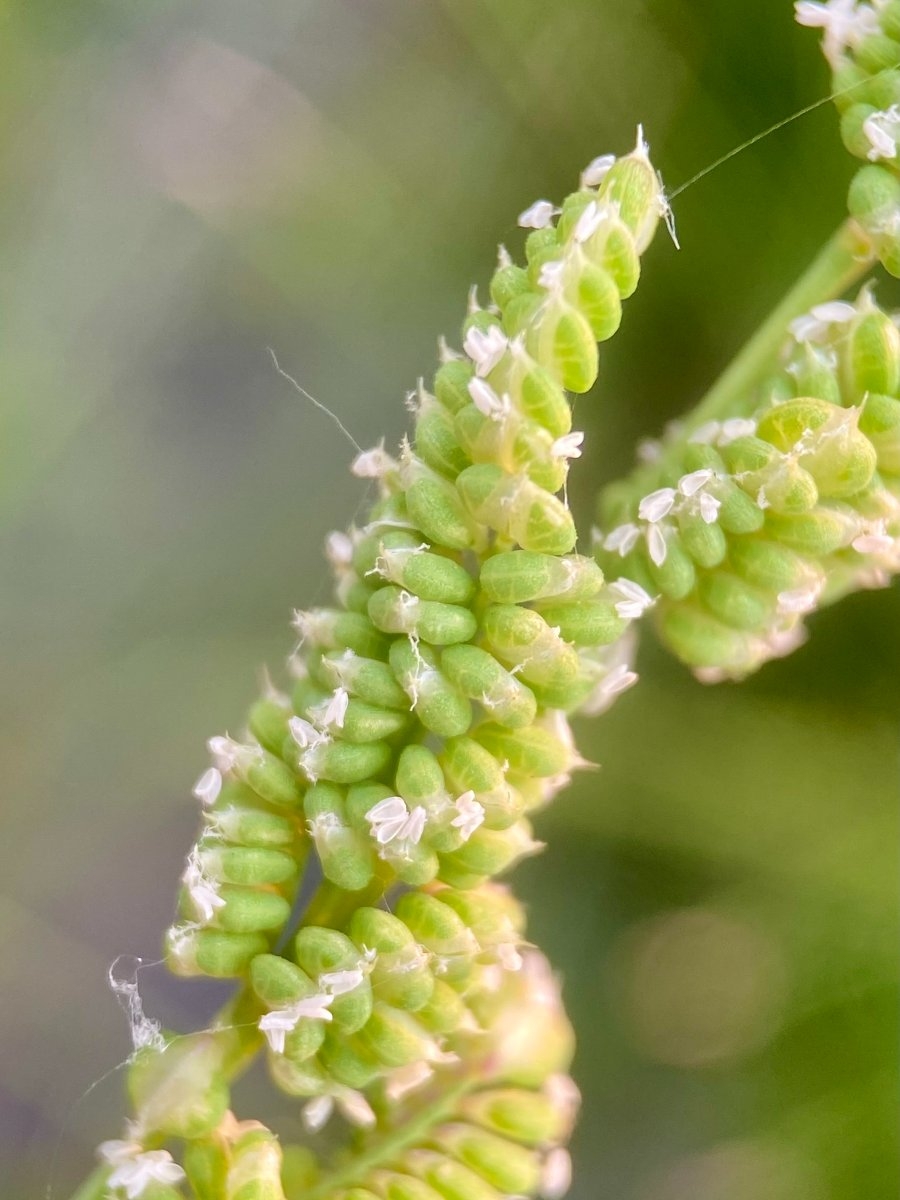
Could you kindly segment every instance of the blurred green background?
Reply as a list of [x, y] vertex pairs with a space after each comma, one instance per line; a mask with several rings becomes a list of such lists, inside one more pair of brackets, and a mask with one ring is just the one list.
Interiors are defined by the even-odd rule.
[[[209, 733], [238, 728], [263, 661], [278, 670], [290, 646], [289, 610], [323, 598], [322, 536], [352, 519], [364, 492], [345, 470], [353, 451], [333, 425], [275, 374], [266, 347], [366, 445], [404, 430], [403, 393], [433, 368], [435, 335], [457, 330], [469, 283], [488, 281], [498, 239], [520, 248], [514, 215], [539, 195], [562, 197], [594, 154], [629, 149], [639, 119], [672, 188], [751, 135], [825, 93], [828, 79], [812, 33], [795, 28], [788, 0], [204, 0], [28, 0], [0, 5], [0, 405], [0, 549], [5, 807], [0, 846], [0, 1175], [4, 1200], [63, 1199], [88, 1167], [95, 1142], [119, 1133], [121, 1071], [100, 1079], [128, 1053], [127, 1024], [106, 984], [106, 967], [120, 953], [155, 960], [197, 814], [189, 795]], [[586, 1101], [575, 1144], [577, 1200], [872, 1200], [895, 1195], [896, 861], [900, 614], [897, 589], [859, 596], [814, 619], [811, 644], [743, 685], [704, 689], [645, 639], [640, 684], [607, 717], [579, 729], [585, 754], [599, 762], [539, 823], [550, 849], [516, 876], [530, 904], [533, 934], [558, 964], [581, 1040], [575, 1071]], [[752, 147], [676, 200], [681, 253], [659, 236], [620, 333], [603, 355], [600, 387], [577, 410], [591, 448], [574, 473], [572, 495], [585, 521], [596, 486], [628, 468], [634, 442], [692, 403], [838, 221], [850, 168], [828, 105]], [[197, 1028], [218, 1003], [220, 986], [171, 982], [156, 966], [141, 973], [146, 1009], [167, 1023]], [[278, 1112], [252, 1078], [238, 1095], [245, 1116]]]

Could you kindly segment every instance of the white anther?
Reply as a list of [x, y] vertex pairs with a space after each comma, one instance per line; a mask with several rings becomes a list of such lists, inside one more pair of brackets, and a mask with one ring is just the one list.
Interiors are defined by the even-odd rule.
[[641, 499], [638, 510], [638, 515], [640, 519], [653, 523], [660, 521], [671, 512], [676, 499], [676, 490], [670, 487], [665, 487], [656, 490]]
[[581, 448], [585, 436], [584, 431], [572, 431], [555, 439], [551, 446], [550, 451], [552, 457], [563, 459], [581, 458], [582, 452]]
[[410, 811], [404, 801], [399, 795], [383, 799], [366, 812], [365, 819], [369, 822], [371, 835], [378, 845], [383, 847], [394, 841], [418, 844], [425, 829], [427, 814], [423, 806], [416, 806]]
[[477, 375], [481, 377], [489, 375], [505, 355], [508, 347], [508, 339], [499, 326], [491, 325], [486, 331], [472, 325], [468, 330], [464, 342], [464, 349], [475, 365]]
[[572, 1165], [571, 1158], [567, 1150], [562, 1147], [556, 1147], [548, 1153], [542, 1165], [540, 1185], [540, 1193], [544, 1200], [561, 1200], [568, 1192], [571, 1186], [572, 1178]]
[[662, 529], [658, 524], [653, 524], [648, 527], [646, 534], [648, 552], [652, 561], [657, 567], [661, 567], [666, 561], [668, 550], [666, 539]]
[[791, 334], [797, 342], [818, 342], [830, 336], [831, 325], [847, 323], [858, 314], [854, 305], [844, 301], [832, 301], [813, 307], [810, 312], [793, 320], [788, 327]]
[[609, 590], [613, 596], [618, 598], [614, 606], [617, 613], [622, 619], [638, 619], [650, 608], [655, 604], [655, 600], [638, 584], [626, 578], [620, 578], [609, 585]]
[[308, 749], [328, 741], [328, 735], [315, 727], [310, 721], [298, 716], [293, 716], [288, 722], [288, 728], [292, 738], [300, 749]]
[[518, 216], [517, 221], [519, 227], [533, 229], [541, 229], [549, 226], [558, 209], [548, 200], [541, 199], [536, 201]]
[[566, 265], [564, 260], [553, 260], [545, 263], [541, 266], [538, 277], [538, 285], [548, 290], [555, 290], [561, 287]]
[[578, 243], [582, 243], [590, 239], [604, 221], [609, 215], [608, 207], [598, 204], [596, 200], [591, 200], [580, 215], [573, 231], [573, 239]]
[[505, 394], [500, 398], [492, 387], [483, 379], [475, 377], [468, 383], [468, 391], [473, 402], [480, 412], [494, 421], [500, 421], [510, 415], [512, 407], [510, 397]]
[[684, 497], [692, 497], [713, 479], [713, 470], [706, 468], [701, 468], [681, 477], [678, 484], [678, 490]]
[[636, 524], [628, 523], [614, 528], [603, 540], [603, 548], [611, 552], [618, 552], [621, 557], [625, 557], [634, 547], [640, 536], [640, 529]]
[[294, 1030], [301, 1019], [319, 1020], [329, 1022], [333, 1019], [330, 1009], [334, 996], [323, 993], [300, 999], [287, 1007], [264, 1014], [258, 1022], [258, 1027], [265, 1037], [274, 1053], [283, 1054], [284, 1050], [286, 1034]]
[[199, 777], [192, 790], [193, 796], [205, 807], [209, 807], [214, 804], [221, 791], [222, 785], [222, 773], [215, 767], [210, 767]]
[[483, 823], [485, 816], [485, 809], [475, 798], [475, 791], [469, 790], [460, 795], [453, 804], [457, 814], [450, 822], [451, 826], [459, 830], [464, 842], [469, 840], [472, 835]]
[[100, 1158], [113, 1167], [106, 1180], [106, 1188], [108, 1193], [120, 1190], [124, 1192], [127, 1200], [138, 1200], [148, 1186], [153, 1184], [176, 1185], [185, 1177], [184, 1171], [173, 1159], [167, 1150], [144, 1151], [139, 1143], [114, 1140], [102, 1143], [98, 1151]]
[[582, 171], [580, 177], [580, 188], [598, 187], [616, 160], [616, 156], [612, 154], [606, 154], [594, 158]]
[[[880, 31], [878, 15], [869, 3], [859, 3], [855, 0], [826, 0], [825, 4], [807, 0], [797, 0], [794, 7], [796, 22], [805, 27], [820, 28], [824, 31], [823, 50], [826, 58], [834, 70], [842, 64], [847, 49], [856, 49], [866, 37]], [[880, 6], [880, 0], [876, 0], [876, 6]]]
[[383, 442], [376, 446], [357, 455], [351, 465], [351, 473], [358, 478], [375, 479], [382, 479], [390, 472], [397, 469], [397, 461], [385, 451]]

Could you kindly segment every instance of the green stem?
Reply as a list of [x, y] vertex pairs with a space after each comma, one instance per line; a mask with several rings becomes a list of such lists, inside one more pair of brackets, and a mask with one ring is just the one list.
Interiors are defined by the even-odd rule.
[[478, 1084], [477, 1077], [470, 1075], [451, 1083], [444, 1080], [440, 1091], [433, 1094], [431, 1102], [427, 1102], [404, 1122], [375, 1140], [364, 1150], [331, 1172], [313, 1188], [304, 1193], [303, 1200], [326, 1200], [340, 1190], [365, 1180], [367, 1173], [382, 1164], [394, 1160], [406, 1149], [426, 1139], [430, 1130], [443, 1119], [453, 1115], [460, 1098]]
[[861, 278], [872, 266], [876, 260], [870, 243], [853, 220], [847, 220], [841, 225], [812, 262], [688, 416], [685, 425], [690, 429], [712, 420], [744, 415], [757, 406], [755, 388], [772, 368], [790, 322], [816, 305], [838, 297]]

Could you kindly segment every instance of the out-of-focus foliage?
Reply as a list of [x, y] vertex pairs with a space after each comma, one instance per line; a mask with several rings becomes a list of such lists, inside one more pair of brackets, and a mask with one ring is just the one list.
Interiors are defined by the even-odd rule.
[[[432, 366], [436, 333], [453, 334], [469, 282], [488, 280], [498, 238], [519, 247], [514, 215], [538, 195], [560, 196], [595, 153], [627, 150], [641, 119], [670, 187], [826, 90], [814, 35], [794, 27], [789, 3], [579, 0], [208, 0], [187, 6], [167, 0], [7, 0], [0, 10], [0, 396], [0, 550], [5, 808], [0, 854], [0, 1177], [9, 1200], [71, 1191], [98, 1140], [117, 1134], [120, 1080], [114, 1075], [82, 1094], [128, 1052], [127, 1027], [105, 982], [106, 966], [120, 953], [155, 959], [196, 815], [187, 789], [204, 760], [203, 738], [240, 722], [258, 663], [284, 660], [289, 609], [320, 596], [322, 536], [351, 518], [362, 492], [344, 471], [353, 448], [273, 371], [267, 346], [312, 394], [332, 407], [363, 445], [404, 429], [403, 393]], [[541, 826], [550, 850], [522, 871], [535, 935], [559, 965], [582, 1044], [575, 1070], [587, 1098], [576, 1148], [576, 1197], [632, 1200], [875, 1200], [895, 1194], [894, 1101], [896, 798], [900, 608], [896, 591], [859, 596], [815, 619], [811, 644], [740, 687], [702, 688], [646, 641], [640, 686], [580, 736], [602, 771], [584, 775]], [[682, 253], [658, 238], [596, 394], [578, 402], [590, 449], [573, 474], [573, 498], [586, 517], [596, 486], [627, 468], [635, 441], [692, 403], [841, 217], [849, 168], [827, 105], [723, 166], [675, 201]], [[147, 1010], [172, 1025], [199, 1027], [219, 997], [218, 988], [175, 983], [151, 967], [140, 975]], [[252, 1078], [243, 1091], [246, 1114], [280, 1118]]]

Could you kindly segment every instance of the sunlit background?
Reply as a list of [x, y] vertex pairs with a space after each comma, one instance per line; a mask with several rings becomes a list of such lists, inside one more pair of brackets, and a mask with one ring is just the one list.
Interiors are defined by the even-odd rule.
[[[744, 140], [826, 93], [827, 77], [813, 33], [793, 27], [788, 0], [167, 0], [7, 0], [0, 8], [0, 456], [4, 813], [0, 846], [0, 1176], [4, 1200], [64, 1200], [90, 1165], [93, 1145], [118, 1133], [127, 1023], [105, 979], [117, 954], [155, 959], [197, 815], [188, 789], [205, 762], [205, 736], [239, 726], [262, 662], [278, 670], [290, 646], [289, 610], [323, 598], [322, 537], [351, 519], [364, 493], [345, 471], [353, 450], [335, 426], [277, 376], [266, 348], [365, 445], [404, 431], [404, 392], [433, 367], [436, 334], [457, 330], [469, 283], [488, 281], [498, 239], [520, 248], [514, 215], [538, 196], [562, 197], [594, 154], [628, 150], [641, 120], [668, 185], [673, 188]], [[549, 851], [517, 872], [536, 937], [558, 965], [581, 1042], [574, 1070], [585, 1099], [575, 1146], [577, 1200], [873, 1200], [895, 1196], [896, 850], [900, 649], [900, 604], [897, 590], [858, 596], [814, 620], [811, 644], [743, 685], [704, 689], [645, 639], [640, 684], [607, 716], [578, 730], [586, 755], [601, 764], [539, 821]], [[676, 199], [681, 252], [659, 236], [620, 333], [603, 354], [600, 385], [577, 409], [591, 448], [574, 473], [573, 497], [585, 521], [596, 486], [628, 468], [634, 442], [692, 403], [838, 221], [851, 168], [827, 105], [734, 158]], [[169, 981], [158, 966], [140, 976], [147, 1011], [172, 1026], [199, 1027], [222, 988]], [[278, 1116], [253, 1078], [237, 1094], [242, 1113]]]

